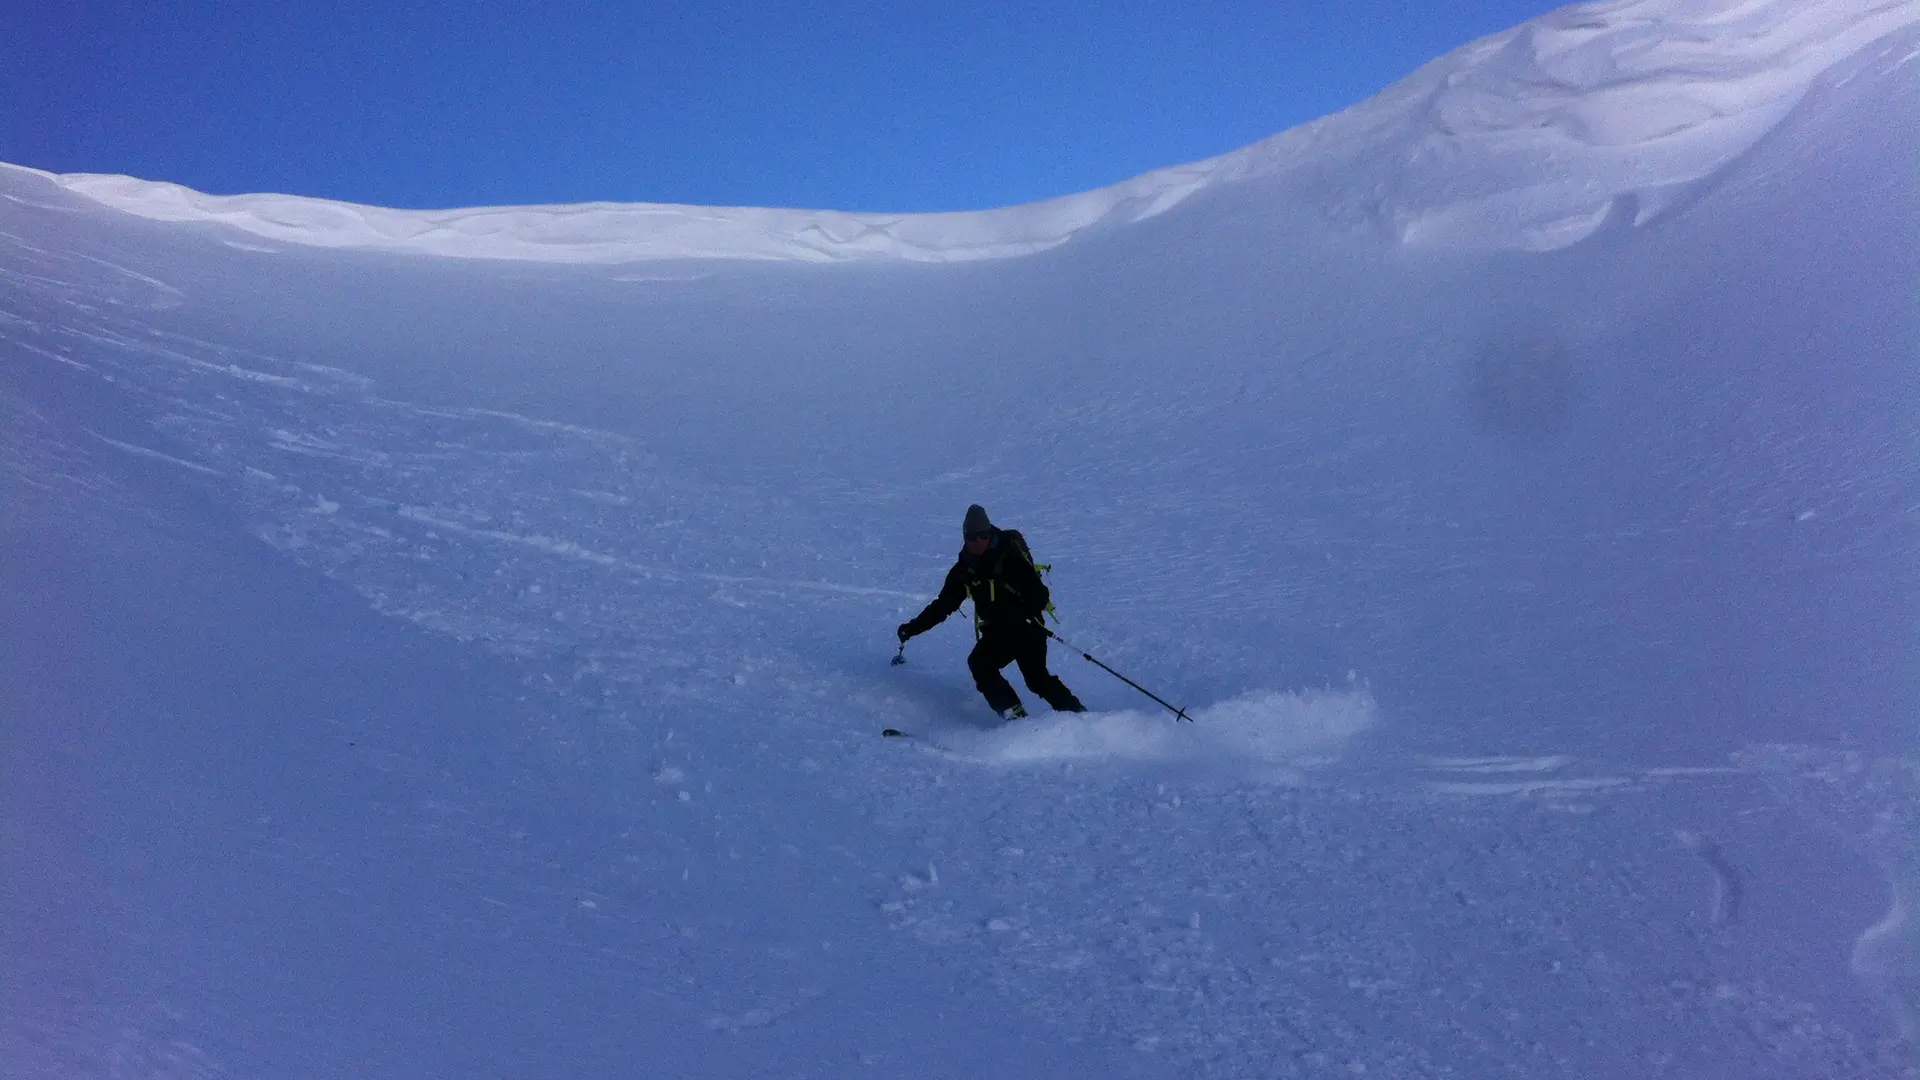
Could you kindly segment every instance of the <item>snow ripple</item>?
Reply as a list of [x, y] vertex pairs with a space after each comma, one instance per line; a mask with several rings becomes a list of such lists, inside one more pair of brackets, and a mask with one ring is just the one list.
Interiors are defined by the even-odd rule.
[[1914, 911], [1920, 904], [1920, 862], [1916, 862], [1915, 837], [1920, 835], [1920, 763], [1909, 759], [1874, 758], [1855, 752], [1785, 744], [1754, 746], [1736, 756], [1737, 762], [1758, 772], [1775, 792], [1808, 819], [1870, 857], [1886, 878], [1890, 905], [1881, 920], [1858, 935], [1849, 960], [1850, 970], [1881, 997], [1894, 1017], [1903, 1039], [1920, 1042], [1920, 922]]

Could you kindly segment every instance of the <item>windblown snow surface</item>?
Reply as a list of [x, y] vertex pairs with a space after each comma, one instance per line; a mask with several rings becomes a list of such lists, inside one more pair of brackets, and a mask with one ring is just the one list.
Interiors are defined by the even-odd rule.
[[[1916, 850], [1916, 311], [1919, 4], [1664, 1], [1578, 5], [1445, 56], [1363, 105], [1226, 157], [1033, 207], [924, 218], [657, 205], [404, 212], [0, 168], [0, 852], [0, 1075], [24, 1077], [1912, 1077], [1920, 1022]], [[1187, 724], [1060, 646], [1052, 663], [1095, 711], [995, 727], [966, 676], [964, 618], [893, 653], [892, 629], [936, 590], [975, 500], [1049, 561], [1065, 639], [1190, 712]]]

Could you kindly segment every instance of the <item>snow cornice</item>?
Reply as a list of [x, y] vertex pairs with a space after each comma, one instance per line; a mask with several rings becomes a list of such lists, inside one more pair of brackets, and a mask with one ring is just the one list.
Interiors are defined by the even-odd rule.
[[1151, 219], [1207, 188], [1252, 176], [1292, 174], [1300, 211], [1405, 244], [1547, 250], [1578, 242], [1625, 207], [1636, 225], [1658, 216], [1692, 184], [1727, 166], [1781, 122], [1822, 74], [1874, 42], [1920, 21], [1920, 0], [1605, 0], [1562, 9], [1458, 49], [1354, 107], [1218, 158], [1158, 170], [1094, 191], [989, 211], [906, 214], [611, 203], [403, 211], [282, 194], [209, 195], [175, 184], [110, 175], [33, 173], [106, 206], [156, 221], [220, 223], [264, 239], [309, 246], [453, 257], [575, 263], [617, 263], [677, 259], [743, 259], [821, 262], [882, 259], [951, 262], [1021, 256], [1057, 246], [1088, 230]]

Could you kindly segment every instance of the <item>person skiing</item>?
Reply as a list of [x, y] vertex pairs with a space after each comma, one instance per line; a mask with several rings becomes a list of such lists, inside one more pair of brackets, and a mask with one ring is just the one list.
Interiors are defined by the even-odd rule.
[[973, 600], [978, 639], [967, 660], [975, 685], [1001, 719], [1018, 719], [1028, 715], [1015, 691], [1000, 671], [1009, 663], [1016, 663], [1028, 688], [1057, 711], [1084, 712], [1086, 708], [1046, 665], [1048, 634], [1042, 619], [1051, 598], [1018, 531], [994, 528], [983, 506], [969, 505], [963, 521], [964, 545], [938, 596], [915, 617], [897, 627], [900, 644], [931, 629], [957, 611], [963, 599]]

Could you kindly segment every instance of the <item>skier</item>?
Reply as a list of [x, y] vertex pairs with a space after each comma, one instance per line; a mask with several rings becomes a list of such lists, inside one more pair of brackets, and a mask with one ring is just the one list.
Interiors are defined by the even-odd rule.
[[1018, 696], [1000, 671], [1009, 663], [1016, 663], [1029, 689], [1058, 711], [1082, 712], [1086, 709], [1058, 677], [1046, 670], [1047, 634], [1043, 619], [1050, 596], [1018, 531], [994, 528], [982, 506], [969, 505], [963, 522], [964, 547], [946, 577], [941, 593], [917, 616], [896, 628], [900, 644], [933, 628], [958, 609], [963, 599], [973, 600], [978, 638], [967, 662], [977, 686], [991, 708], [1003, 719], [1024, 718], [1027, 714]]

